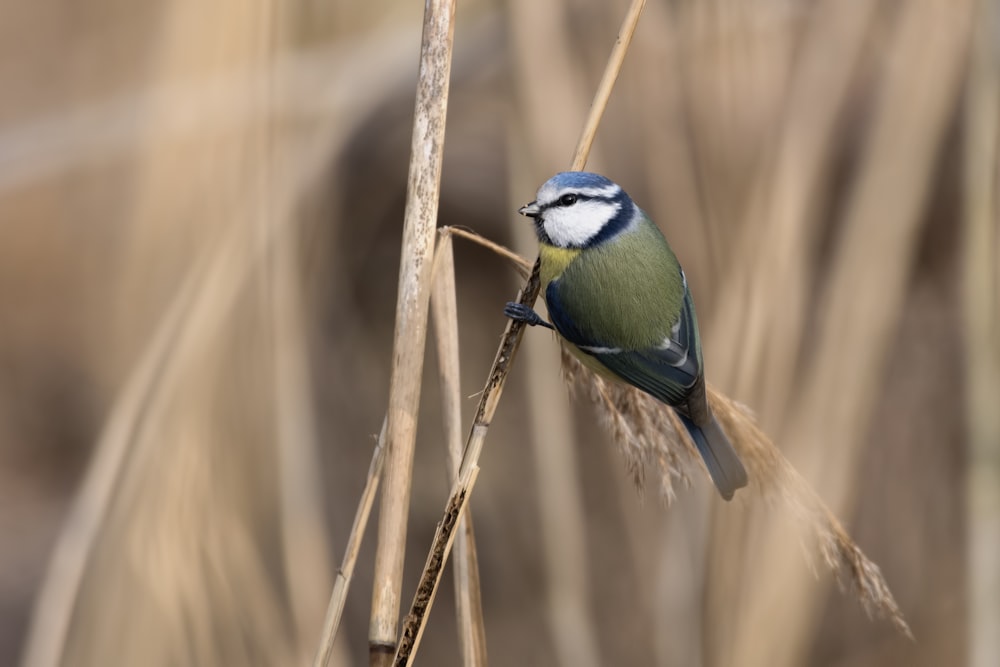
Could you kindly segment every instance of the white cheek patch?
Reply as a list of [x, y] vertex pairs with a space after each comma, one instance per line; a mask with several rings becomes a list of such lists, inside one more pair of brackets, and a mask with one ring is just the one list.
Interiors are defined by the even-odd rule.
[[601, 230], [620, 210], [620, 204], [596, 200], [580, 201], [570, 207], [561, 207], [555, 206], [547, 210], [544, 215], [544, 230], [555, 246], [562, 247], [581, 247], [598, 234]]

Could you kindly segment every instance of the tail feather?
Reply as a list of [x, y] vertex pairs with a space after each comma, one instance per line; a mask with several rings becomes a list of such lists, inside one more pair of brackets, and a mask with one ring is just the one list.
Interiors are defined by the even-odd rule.
[[747, 485], [748, 481], [746, 470], [731, 443], [712, 415], [708, 423], [698, 426], [688, 416], [678, 413], [703, 458], [710, 475], [723, 498], [728, 501], [732, 498], [736, 490]]

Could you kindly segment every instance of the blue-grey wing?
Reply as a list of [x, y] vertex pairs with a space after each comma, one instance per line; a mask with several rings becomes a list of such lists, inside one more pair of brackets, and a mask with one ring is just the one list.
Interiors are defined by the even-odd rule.
[[568, 314], [559, 293], [558, 281], [554, 281], [547, 287], [546, 300], [551, 321], [562, 336], [586, 353], [592, 355], [613, 373], [629, 383], [670, 405], [677, 406], [683, 405], [702, 372], [696, 320], [690, 293], [686, 291], [680, 316], [672, 329], [659, 346], [640, 350], [625, 350], [615, 347], [611, 342], [592, 339]]
[[551, 322], [562, 337], [581, 348], [607, 346], [607, 341], [599, 341], [591, 334], [586, 333], [578, 321], [570, 314], [566, 301], [563, 297], [560, 290], [562, 283], [557, 280], [550, 282], [546, 290], [545, 299]]

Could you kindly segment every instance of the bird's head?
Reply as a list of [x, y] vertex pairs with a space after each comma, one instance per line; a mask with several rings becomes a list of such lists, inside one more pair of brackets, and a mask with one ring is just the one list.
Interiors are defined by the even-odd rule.
[[583, 249], [592, 247], [612, 238], [626, 229], [634, 219], [637, 209], [630, 197], [617, 184], [603, 176], [588, 172], [560, 172], [539, 187], [535, 200], [519, 209], [520, 214], [533, 218], [537, 235], [541, 242], [561, 248]]

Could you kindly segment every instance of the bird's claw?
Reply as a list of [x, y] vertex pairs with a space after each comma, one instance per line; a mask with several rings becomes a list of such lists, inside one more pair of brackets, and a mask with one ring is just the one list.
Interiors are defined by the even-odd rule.
[[554, 327], [543, 319], [538, 313], [528, 306], [517, 302], [508, 302], [504, 308], [504, 315], [513, 320], [522, 322], [530, 326], [542, 326], [554, 330]]

